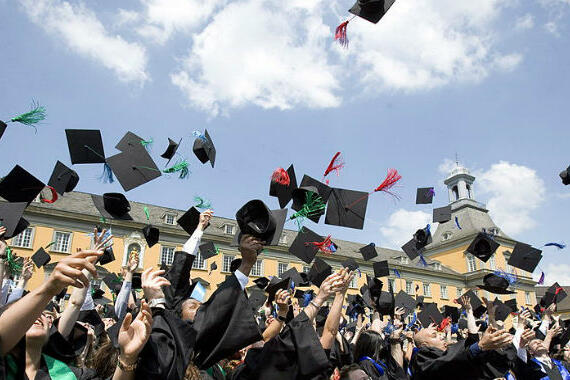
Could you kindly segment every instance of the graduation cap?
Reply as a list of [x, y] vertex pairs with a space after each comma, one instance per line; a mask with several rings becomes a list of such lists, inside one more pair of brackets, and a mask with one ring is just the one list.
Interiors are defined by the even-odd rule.
[[509, 259], [508, 264], [512, 266], [532, 273], [535, 269], [542, 258], [542, 251], [531, 246], [523, 243], [517, 242]]
[[195, 207], [191, 207], [188, 211], [181, 216], [177, 221], [178, 225], [186, 231], [191, 236], [195, 230], [199, 226], [200, 213]]
[[[374, 277], [369, 277], [371, 276], [366, 275], [367, 279], [367, 287], [370, 294], [373, 298], [377, 298], [381, 293], [383, 286], [383, 285], [382, 281]], [[365, 294], [361, 292], [363, 295]]]
[[325, 219], [325, 224], [333, 225], [358, 229], [363, 229], [367, 207], [368, 197], [368, 193], [364, 192], [337, 188], [333, 188], [329, 199]]
[[0, 182], [0, 196], [10, 202], [24, 202], [29, 204], [31, 202], [37, 197], [46, 185], [17, 164]]
[[93, 328], [96, 336], [101, 335], [104, 331], [104, 324], [99, 315], [95, 309], [91, 309], [89, 310], [84, 310], [80, 311], [77, 321], [86, 323], [90, 324]]
[[412, 239], [405, 244], [400, 248], [404, 251], [404, 253], [410, 258], [408, 259], [412, 260], [419, 256], [421, 252], [420, 251], [417, 247], [417, 242], [414, 240], [416, 239]]
[[5, 227], [6, 231], [4, 235], [4, 238], [8, 239], [18, 235], [22, 232], [29, 226], [29, 222], [22, 217], [24, 211], [28, 204], [24, 202], [7, 203], [9, 202], [0, 202], [0, 225]]
[[142, 289], [142, 274], [140, 273], [133, 273], [132, 280], [132, 289]]
[[65, 129], [71, 160], [72, 164], [83, 164], [106, 163], [105, 156], [100, 130]]
[[119, 278], [115, 273], [109, 273], [109, 274], [105, 276], [102, 280], [112, 293], [118, 294], [119, 293], [122, 286], [122, 283]]
[[308, 277], [308, 273], [304, 272], [300, 272], [299, 274], [302, 279], [302, 282], [298, 284], [295, 285], [298, 287], [310, 287], [311, 285], [310, 281]]
[[569, 185], [570, 183], [570, 165], [566, 170], [562, 171], [559, 175], [564, 185]]
[[416, 306], [418, 306], [422, 307], [424, 303], [423, 304], [424, 298], [424, 296], [417, 295], [416, 298]]
[[318, 287], [320, 287], [322, 283], [328, 276], [332, 274], [332, 267], [323, 260], [317, 257], [312, 265], [308, 274], [308, 277], [311, 283]]
[[299, 271], [294, 267], [293, 267], [282, 273], [281, 278], [284, 279], [290, 278], [293, 282], [295, 286], [296, 286], [304, 281], [303, 280], [300, 275]]
[[483, 279], [483, 285], [476, 285], [481, 289], [488, 291], [494, 294], [514, 294], [515, 292], [506, 289], [510, 286], [509, 281], [505, 278], [501, 276], [492, 273], [486, 275]]
[[436, 326], [439, 326], [443, 320], [443, 316], [438, 309], [436, 303], [430, 303], [425, 305], [422, 311], [418, 314], [418, 318], [422, 324], [424, 328], [429, 326], [432, 323], [436, 324]]
[[348, 268], [350, 271], [354, 271], [359, 268], [359, 266], [356, 261], [352, 258], [350, 258], [342, 262], [342, 265], [344, 268]]
[[512, 311], [511, 308], [502, 302], [501, 302], [498, 298], [493, 302], [495, 306], [495, 320], [500, 321], [505, 321], [505, 320], [509, 315]]
[[34, 263], [38, 268], [42, 267], [47, 264], [51, 261], [51, 256], [42, 248], [39, 249], [39, 250], [34, 253], [31, 257], [31, 258]]
[[510, 299], [504, 302], [504, 304], [508, 306], [511, 310], [511, 312], [517, 312], [518, 309], [517, 304], [516, 298], [514, 299]]
[[395, 300], [394, 295], [391, 291], [389, 292], [383, 291], [380, 295], [376, 301], [376, 310], [382, 315], [388, 315], [393, 316], [395, 307]]
[[215, 256], [218, 252], [216, 248], [214, 243], [210, 241], [202, 244], [199, 246], [199, 250], [202, 257], [205, 260]]
[[291, 279], [289, 278], [285, 278], [281, 279], [277, 277], [273, 277], [265, 290], [268, 294], [268, 301], [272, 302], [275, 298], [276, 292], [281, 289], [285, 290], [289, 290], [290, 286]]
[[214, 167], [216, 155], [216, 150], [214, 146], [213, 142], [207, 130], [205, 130], [204, 136], [200, 136], [195, 139], [193, 146], [193, 151], [197, 158], [203, 163], [210, 161], [212, 168]]
[[153, 226], [149, 224], [142, 229], [142, 231], [146, 241], [149, 248], [153, 246], [158, 243], [160, 234], [160, 232], [158, 228]]
[[359, 251], [362, 255], [364, 259], [364, 260], [368, 261], [378, 256], [374, 243], [371, 243], [359, 249]]
[[164, 153], [160, 155], [162, 156], [161, 157], [166, 159], [169, 161], [173, 158], [181, 143], [182, 139], [181, 138], [179, 142], [178, 143], [173, 140], [169, 138], [168, 139], [168, 146]]
[[270, 187], [269, 194], [271, 196], [277, 197], [279, 202], [280, 208], [285, 208], [286, 206], [292, 198], [292, 193], [297, 187], [297, 182], [293, 164], [286, 171], [288, 179], [288, 184], [282, 183], [277, 182], [272, 179], [270, 183]]
[[422, 229], [419, 229], [414, 233], [413, 238], [416, 243], [416, 247], [418, 250], [423, 248], [431, 243], [432, 241], [430, 227], [429, 225]]
[[93, 300], [96, 305], [103, 305], [110, 304], [112, 301], [105, 297], [104, 296], [104, 291], [100, 289], [96, 289], [92, 295]]
[[104, 249], [103, 253], [104, 254], [99, 257], [98, 262], [99, 265], [105, 265], [114, 261], [115, 259], [114, 253], [112, 247], [110, 246]]
[[120, 193], [106, 193], [101, 196], [92, 194], [92, 199], [95, 206], [104, 218], [109, 219], [132, 220], [132, 218], [129, 214], [131, 209], [130, 204], [126, 197]]
[[136, 150], [122, 152], [112, 156], [107, 159], [107, 163], [117, 178], [124, 191], [129, 191], [137, 187], [147, 183], [161, 176], [162, 172], [158, 168], [149, 153], [144, 149], [134, 149]]
[[59, 161], [57, 161], [54, 168], [51, 176], [48, 182], [48, 186], [53, 187], [58, 194], [62, 195], [66, 192], [70, 192], [74, 190], [74, 189], [78, 183], [79, 179], [77, 172], [67, 167], [66, 165]]
[[236, 212], [236, 220], [240, 229], [240, 233], [251, 235], [265, 242], [266, 245], [278, 245], [285, 221], [287, 212], [286, 208], [272, 211], [260, 200], [250, 200]]
[[[463, 296], [468, 296], [470, 300], [470, 303], [472, 307], [474, 316], [478, 319], [486, 310], [486, 308], [483, 303], [475, 293], [472, 289], [462, 295]], [[457, 298], [457, 302], [463, 306], [464, 306], [461, 298]]]
[[395, 307], [398, 308], [400, 307], [405, 309], [403, 316], [405, 317], [415, 310], [416, 306], [416, 300], [408, 294], [402, 290], [396, 295], [395, 300]]
[[218, 266], [217, 268], [217, 264], [216, 262], [212, 262], [210, 265], [210, 271], [212, 271], [217, 270]]
[[567, 297], [567, 294], [563, 287], [561, 287], [556, 281], [553, 285], [548, 288], [545, 294], [542, 298], [541, 302], [546, 309], [553, 303], [559, 304], [561, 301]]
[[317, 187], [313, 186], [302, 186], [292, 190], [292, 196], [293, 202], [291, 208], [298, 213], [293, 214], [290, 219], [301, 218], [307, 218], [316, 223], [318, 223], [321, 217], [325, 212], [326, 202], [319, 193]]
[[260, 290], [253, 289], [250, 294], [248, 300], [250, 305], [254, 311], [256, 311], [266, 303], [267, 297], [264, 291]]
[[383, 17], [393, 4], [394, 4], [395, 0], [357, 0], [353, 7], [348, 11], [351, 13], [375, 24]]
[[479, 259], [485, 262], [490, 258], [499, 246], [499, 244], [492, 239], [489, 235], [483, 232], [480, 232], [471, 243], [465, 252], [468, 252]]
[[444, 305], [444, 310], [443, 315], [446, 317], [450, 317], [453, 323], [458, 323], [460, 315], [459, 310], [459, 308], [447, 305]]
[[384, 260], [384, 261], [376, 262], [373, 263], [374, 275], [376, 277], [382, 277], [390, 275], [389, 274], [388, 260]]
[[294, 255], [309, 265], [313, 261], [318, 251], [318, 247], [309, 243], [323, 240], [323, 238], [308, 228], [304, 226], [302, 232], [299, 232], [290, 246], [288, 252]]
[[146, 141], [142, 138], [130, 131], [128, 131], [119, 142], [115, 147], [117, 149], [124, 152], [130, 152], [140, 150], [146, 150], [146, 146], [152, 141]]
[[433, 209], [433, 222], [442, 223], [444, 223], [450, 220], [451, 220], [451, 207], [450, 205], [439, 208], [437, 208]]
[[253, 281], [256, 285], [258, 287], [261, 289], [265, 289], [268, 285], [270, 281], [268, 278], [264, 277], [261, 277], [254, 280]]
[[427, 187], [425, 188], [419, 188], [417, 189], [416, 200], [416, 204], [430, 204], [433, 202], [433, 198], [435, 194], [434, 189], [433, 187]]
[[332, 189], [327, 185], [307, 175], [304, 175], [301, 182], [300, 187], [316, 187], [318, 193], [322, 199], [325, 204], [328, 202]]

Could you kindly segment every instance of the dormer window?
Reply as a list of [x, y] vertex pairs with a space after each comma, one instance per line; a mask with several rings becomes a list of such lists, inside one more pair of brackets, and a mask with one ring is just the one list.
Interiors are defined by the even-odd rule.
[[444, 241], [448, 240], [452, 237], [453, 233], [451, 231], [447, 231], [442, 234], [442, 241]]
[[409, 258], [407, 257], [402, 256], [401, 258], [400, 256], [400, 263], [403, 264], [409, 264]]
[[225, 224], [223, 227], [225, 235], [226, 234], [233, 235], [235, 230], [235, 227], [233, 225], [229, 224]]
[[170, 225], [176, 225], [176, 214], [170, 213], [166, 213], [164, 217], [164, 223]]

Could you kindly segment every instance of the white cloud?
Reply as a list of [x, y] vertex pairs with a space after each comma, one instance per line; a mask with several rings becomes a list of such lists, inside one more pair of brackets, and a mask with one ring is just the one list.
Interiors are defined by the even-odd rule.
[[[478, 82], [485, 78], [496, 68], [505, 68], [495, 64], [504, 62], [501, 53], [495, 50], [494, 46], [497, 36], [493, 24], [503, 7], [509, 5], [510, 0], [484, 0], [476, 2], [449, 0], [439, 1], [421, 0], [396, 2], [382, 20], [376, 25], [357, 19], [349, 24], [350, 50], [346, 53], [354, 70], [359, 73], [360, 84], [372, 91], [382, 91], [393, 89], [408, 91], [425, 90], [442, 86], [454, 82]], [[508, 62], [511, 69], [518, 61], [512, 55]]]
[[496, 57], [493, 62], [493, 66], [499, 70], [504, 71], [512, 71], [519, 65], [523, 58], [522, 54], [509, 54], [507, 55], [501, 55]]
[[[148, 38], [159, 44], [163, 44], [172, 36], [174, 32], [188, 32], [194, 30], [208, 21], [210, 16], [218, 9], [226, 3], [227, 0], [141, 0], [144, 9], [142, 13], [144, 18], [144, 23], [137, 28], [137, 32], [143, 36]], [[250, 15], [248, 19], [256, 16]]]
[[438, 167], [438, 171], [446, 176], [448, 176], [451, 172], [457, 165], [456, 161], [446, 158]]
[[546, 31], [556, 36], [560, 36], [559, 32], [558, 31], [558, 24], [554, 21], [550, 21], [545, 24], [544, 25], [544, 29], [545, 27]]
[[[381, 246], [400, 250], [400, 247], [410, 240], [415, 232], [419, 229], [424, 227], [429, 223], [431, 223], [432, 215], [422, 211], [409, 211], [404, 209], [400, 209], [391, 214], [384, 226], [380, 228], [380, 232], [384, 238]], [[430, 230], [435, 231], [438, 225], [433, 223]]]
[[515, 22], [515, 29], [520, 30], [525, 30], [532, 29], [534, 26], [534, 18], [532, 14], [528, 13], [518, 18]]
[[476, 173], [478, 188], [478, 193], [489, 196], [487, 207], [496, 224], [505, 231], [507, 235], [511, 234], [515, 235], [533, 228], [536, 224], [531, 214], [544, 202], [545, 198], [544, 182], [533, 169], [503, 161], [493, 164], [489, 170]]
[[193, 48], [183, 62], [183, 68], [171, 75], [172, 82], [182, 90], [191, 105], [215, 115], [226, 112], [230, 108], [237, 108], [252, 104], [265, 108], [289, 109], [299, 105], [314, 108], [337, 107], [341, 102], [336, 93], [340, 86], [335, 67], [329, 63], [325, 46], [330, 38], [330, 30], [323, 22], [319, 7], [314, 4], [307, 5], [300, 1], [284, 2], [277, 0], [247, 0], [230, 4], [217, 14], [209, 25], [193, 38]]
[[40, 26], [47, 32], [57, 37], [71, 50], [83, 56], [91, 59], [114, 71], [120, 80], [127, 82], [137, 82], [142, 84], [149, 79], [146, 71], [147, 59], [145, 48], [139, 44], [127, 42], [121, 36], [109, 34], [93, 12], [81, 4], [73, 5], [66, 1], [56, 0], [19, 0], [31, 21]]
[[[570, 265], [559, 263], [554, 264], [547, 264], [543, 269], [545, 273], [545, 278], [544, 285], [549, 285], [556, 282], [563, 286], [570, 286]], [[533, 275], [534, 280], [537, 281], [540, 277], [542, 271], [538, 270]]]

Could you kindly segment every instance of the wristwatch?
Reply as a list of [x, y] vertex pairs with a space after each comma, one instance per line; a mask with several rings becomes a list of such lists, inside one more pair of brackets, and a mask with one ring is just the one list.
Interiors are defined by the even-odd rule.
[[286, 322], [286, 317], [284, 317], [280, 315], [278, 315], [277, 318], [278, 320], [284, 323]]
[[127, 364], [123, 363], [120, 357], [118, 357], [117, 364], [120, 369], [125, 372], [131, 372], [135, 371], [137, 366], [137, 362], [135, 360], [135, 362], [131, 364]]
[[156, 298], [158, 299], [153, 299], [149, 302], [149, 306], [150, 308], [159, 307], [164, 307], [164, 305], [166, 302], [165, 298]]

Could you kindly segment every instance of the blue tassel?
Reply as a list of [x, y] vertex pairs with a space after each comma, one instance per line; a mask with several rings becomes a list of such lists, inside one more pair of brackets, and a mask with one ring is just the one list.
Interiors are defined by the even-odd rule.
[[541, 275], [538, 281], [539, 286], [540, 285], [543, 285], [545, 280], [545, 273], [543, 272], [541, 272]]
[[100, 180], [104, 183], [112, 183], [114, 182], [114, 178], [113, 173], [108, 163], [104, 163], [104, 167], [103, 172], [100, 178]]
[[518, 276], [517, 278], [516, 274], [508, 273], [504, 271], [500, 270], [497, 270], [493, 273], [496, 275], [505, 279], [509, 282], [509, 285], [512, 285], [517, 283], [518, 281]]
[[427, 267], [428, 264], [427, 263], [423, 255], [421, 253], [420, 255], [420, 259], [419, 261], [423, 267]]
[[412, 319], [408, 325], [406, 326], [406, 330], [408, 330], [412, 328], [415, 324], [417, 320], [417, 315], [414, 311]]
[[398, 270], [396, 269], [394, 269], [394, 274], [397, 278], [401, 278], [401, 276]]
[[427, 236], [428, 234], [429, 236], [431, 232], [430, 231], [431, 227], [430, 224], [427, 224], [426, 228], [425, 228]]
[[452, 334], [456, 334], [458, 332], [459, 328], [458, 323], [456, 323], [451, 325], [451, 332]]
[[303, 296], [303, 307], [307, 307], [312, 300], [313, 298], [313, 293], [305, 293]]
[[553, 246], [558, 248], [559, 249], [563, 249], [567, 246], [563, 243], [549, 242], [551, 243], [548, 243], [544, 244], [544, 247], [548, 247]]
[[200, 131], [194, 130], [196, 131], [192, 131], [194, 132], [192, 133], [195, 138], [199, 138], [205, 141], [207, 140], [204, 134], [203, 135]]
[[462, 229], [459, 223], [458, 218], [459, 217], [455, 216], [455, 223], [458, 229], [461, 230], [462, 230]]
[[392, 333], [395, 329], [395, 326], [390, 322], [388, 322], [388, 323], [384, 328], [383, 330], [384, 334], [388, 336], [392, 334]]

